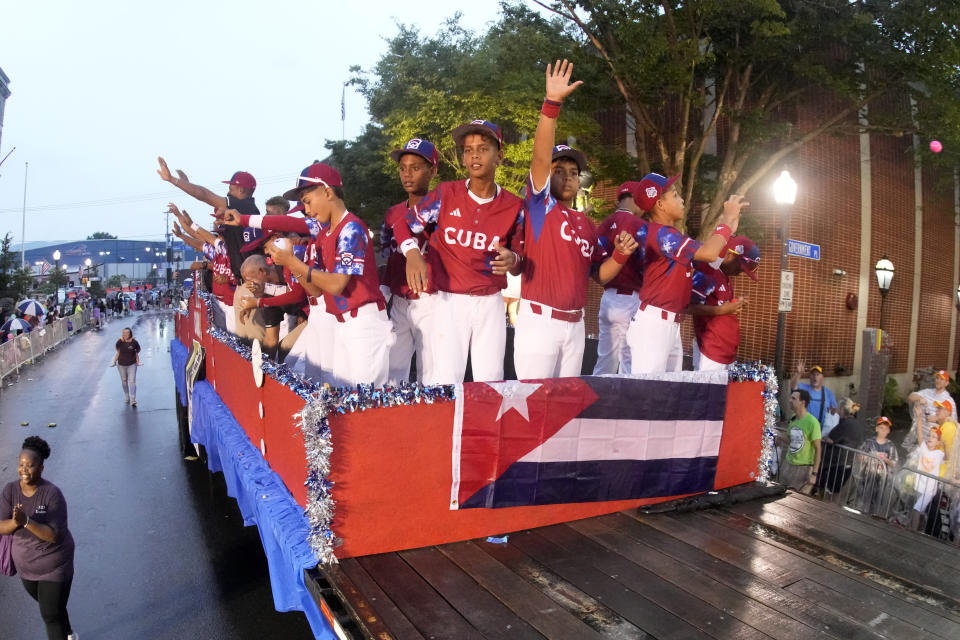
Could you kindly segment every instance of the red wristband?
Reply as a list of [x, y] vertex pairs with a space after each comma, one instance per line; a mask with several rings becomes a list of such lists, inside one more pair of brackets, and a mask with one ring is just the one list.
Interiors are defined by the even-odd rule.
[[630, 255], [622, 253], [619, 251], [615, 250], [612, 257], [618, 264], [622, 265], [626, 263], [629, 259]]
[[542, 114], [548, 117], [556, 119], [559, 115], [562, 103], [546, 99], [545, 99], [542, 106], [541, 111]]
[[715, 229], [712, 235], [719, 235], [723, 237], [727, 242], [733, 234], [731, 229], [725, 224], [719, 224]]

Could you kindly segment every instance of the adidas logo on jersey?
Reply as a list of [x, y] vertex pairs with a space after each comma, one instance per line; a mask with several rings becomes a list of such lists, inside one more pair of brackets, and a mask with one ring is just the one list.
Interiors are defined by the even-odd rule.
[[617, 223], [616, 224], [615, 222], [611, 225], [610, 230], [615, 230], [617, 227]]
[[455, 217], [462, 217], [458, 207], [450, 213], [450, 216]]

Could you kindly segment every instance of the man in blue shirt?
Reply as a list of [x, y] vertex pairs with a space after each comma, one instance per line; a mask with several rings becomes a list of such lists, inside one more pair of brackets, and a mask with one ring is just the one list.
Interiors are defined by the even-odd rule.
[[825, 419], [828, 426], [837, 421], [829, 416], [839, 416], [838, 405], [834, 393], [828, 388], [823, 385], [824, 378], [822, 366], [816, 365], [809, 368], [809, 383], [803, 382], [798, 382], [800, 377], [806, 370], [805, 363], [801, 361], [791, 379], [791, 389], [805, 389], [810, 395], [810, 400], [807, 411], [816, 418], [823, 428]]

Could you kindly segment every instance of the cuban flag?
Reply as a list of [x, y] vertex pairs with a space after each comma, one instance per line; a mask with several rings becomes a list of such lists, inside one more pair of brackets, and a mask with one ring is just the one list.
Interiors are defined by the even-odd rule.
[[669, 373], [666, 380], [616, 377], [589, 377], [490, 383], [467, 383], [457, 388], [452, 453], [451, 509], [490, 508], [607, 501], [683, 495], [713, 490], [727, 399], [727, 372]]

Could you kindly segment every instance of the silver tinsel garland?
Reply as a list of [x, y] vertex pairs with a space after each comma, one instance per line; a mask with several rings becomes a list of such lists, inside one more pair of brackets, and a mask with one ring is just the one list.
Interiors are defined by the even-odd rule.
[[[303, 436], [307, 468], [307, 507], [304, 512], [309, 522], [310, 531], [308, 540], [320, 562], [337, 562], [333, 551], [340, 543], [331, 529], [335, 508], [332, 492], [333, 483], [329, 481], [330, 459], [333, 448], [329, 418], [331, 414], [343, 414], [375, 408], [454, 400], [454, 385], [425, 386], [418, 383], [405, 383], [395, 386], [375, 387], [371, 385], [359, 385], [353, 388], [322, 386], [293, 372], [287, 365], [264, 359], [261, 366], [265, 374], [290, 389], [305, 401], [304, 408], [293, 416]], [[212, 294], [198, 291], [198, 295], [206, 302], [209, 334], [236, 352], [248, 362], [252, 362], [251, 348], [231, 334], [215, 326], [211, 309], [216, 302]]]

